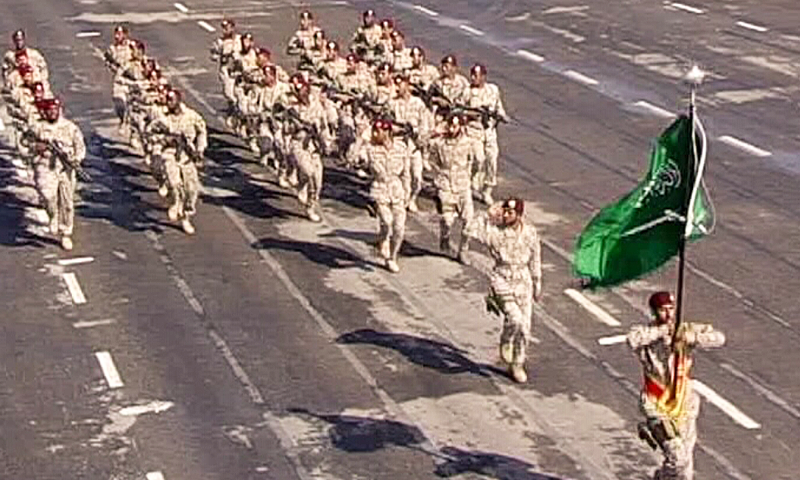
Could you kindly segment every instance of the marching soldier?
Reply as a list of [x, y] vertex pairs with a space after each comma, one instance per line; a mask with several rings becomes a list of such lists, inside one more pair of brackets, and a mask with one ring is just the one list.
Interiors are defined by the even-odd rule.
[[412, 64], [409, 70], [410, 80], [413, 85], [425, 91], [439, 78], [440, 74], [439, 70], [433, 65], [426, 62], [425, 52], [420, 46], [414, 46], [411, 50], [411, 56]]
[[405, 72], [413, 67], [412, 49], [405, 46], [405, 37], [403, 33], [398, 30], [394, 30], [391, 34], [392, 44], [392, 65], [395, 72]]
[[323, 166], [321, 156], [327, 149], [323, 132], [327, 131], [326, 115], [321, 103], [312, 99], [310, 87], [307, 81], [301, 77], [294, 84], [295, 89], [293, 97], [288, 104], [287, 117], [284, 123], [284, 138], [287, 142], [291, 157], [290, 163], [296, 167], [299, 182], [297, 186], [297, 196], [300, 203], [305, 207], [308, 218], [314, 222], [320, 222], [321, 218], [317, 212], [323, 179]]
[[27, 57], [24, 56], [17, 59], [18, 60], [17, 67], [7, 75], [3, 91], [4, 95], [9, 95], [15, 90], [23, 87], [26, 83], [39, 82], [43, 83], [49, 90], [50, 87], [49, 82], [40, 78], [33, 66], [28, 63]]
[[499, 152], [497, 133], [497, 127], [498, 121], [505, 120], [506, 114], [498, 87], [494, 84], [486, 82], [487, 71], [485, 66], [476, 63], [471, 70], [471, 84], [465, 95], [465, 102], [467, 107], [483, 111], [477, 115], [471, 115], [467, 127], [468, 136], [473, 139], [473, 154], [475, 171], [473, 175], [473, 189], [481, 194], [483, 200], [487, 205], [493, 203], [492, 190], [497, 184], [497, 171]]
[[125, 134], [125, 129], [128, 124], [128, 120], [126, 116], [127, 106], [128, 87], [121, 79], [122, 75], [128, 67], [132, 57], [132, 46], [127, 27], [118, 24], [114, 29], [113, 36], [113, 42], [108, 48], [104, 55], [105, 61], [113, 77], [112, 90], [112, 96], [115, 112], [119, 120], [119, 129], [121, 134]]
[[440, 216], [440, 250], [449, 255], [453, 254], [450, 238], [452, 227], [457, 216], [462, 220], [460, 245], [457, 254], [458, 260], [465, 264], [465, 255], [468, 248], [468, 238], [465, 234], [466, 227], [472, 219], [474, 211], [471, 190], [471, 141], [464, 133], [464, 120], [456, 114], [451, 114], [445, 122], [443, 134], [436, 133], [430, 143], [431, 162], [434, 172], [434, 183], [437, 189], [438, 199], [438, 209]]
[[[257, 67], [256, 71], [262, 73], [267, 66], [273, 66], [276, 72], [277, 78], [280, 82], [288, 82], [290, 77], [283, 68], [272, 61], [271, 51], [263, 46], [256, 49], [257, 55], [256, 63]], [[263, 78], [260, 74], [254, 81], [256, 83], [261, 83]]]
[[7, 76], [21, 63], [25, 63], [33, 67], [37, 81], [48, 81], [49, 77], [48, 66], [42, 54], [37, 50], [26, 46], [26, 36], [24, 30], [17, 30], [12, 35], [12, 41], [14, 45], [14, 49], [6, 52], [3, 58], [3, 76], [5, 81]]
[[524, 202], [517, 198], [511, 198], [491, 206], [487, 211], [476, 216], [468, 226], [466, 233], [487, 246], [494, 263], [490, 278], [491, 290], [487, 300], [487, 308], [504, 319], [499, 348], [501, 360], [508, 365], [510, 375], [516, 381], [524, 384], [527, 380], [525, 364], [531, 333], [533, 303], [540, 301], [542, 292], [541, 251], [540, 239], [534, 226], [524, 221]]
[[44, 120], [36, 123], [32, 128], [32, 134], [34, 138], [33, 151], [35, 155], [34, 164], [34, 176], [35, 184], [49, 218], [50, 233], [60, 237], [61, 245], [65, 250], [72, 250], [73, 246], [72, 236], [74, 228], [74, 195], [76, 184], [76, 171], [85, 157], [86, 151], [83, 135], [77, 125], [61, 116], [61, 103], [59, 99], [48, 99], [41, 102]]
[[376, 51], [374, 62], [386, 62], [390, 64], [392, 63], [393, 45], [391, 36], [394, 29], [394, 22], [390, 19], [383, 19], [380, 24], [381, 26], [381, 34]]
[[291, 93], [291, 88], [288, 83], [278, 80], [278, 69], [273, 65], [266, 65], [263, 70], [262, 82], [254, 91], [255, 98], [254, 103], [255, 111], [262, 116], [258, 123], [258, 132], [259, 150], [261, 154], [261, 163], [266, 166], [270, 161], [275, 169], [279, 171], [279, 163], [283, 161], [281, 149], [282, 140], [279, 120], [274, 115], [276, 105], [283, 104]]
[[410, 79], [406, 73], [396, 77], [397, 95], [390, 103], [390, 108], [396, 123], [407, 129], [404, 138], [410, 156], [410, 173], [407, 178], [409, 182], [407, 188], [409, 195], [407, 204], [409, 212], [418, 212], [416, 200], [422, 188], [423, 180], [423, 159], [421, 149], [430, 130], [430, 115], [423, 101], [419, 98], [411, 95]]
[[161, 154], [164, 169], [172, 196], [172, 204], [168, 210], [168, 216], [171, 221], [180, 220], [184, 231], [190, 235], [196, 232], [191, 220], [195, 213], [200, 187], [197, 165], [202, 165], [204, 152], [207, 146], [207, 136], [206, 123], [199, 113], [182, 103], [182, 94], [176, 90], [170, 90], [167, 94], [167, 112], [148, 127], [150, 133], [164, 132], [166, 139]]
[[289, 41], [287, 48], [287, 54], [297, 56], [312, 48], [314, 44], [313, 38], [315, 33], [320, 30], [314, 23], [314, 19], [312, 13], [307, 10], [302, 10], [299, 16], [300, 25], [298, 29]]
[[439, 89], [444, 98], [452, 105], [461, 103], [470, 85], [469, 81], [462, 75], [458, 71], [458, 63], [455, 55], [445, 55], [440, 62], [440, 69], [441, 75], [434, 83]]
[[218, 75], [223, 87], [223, 93], [228, 102], [228, 110], [231, 111], [234, 100], [234, 78], [231, 71], [233, 67], [235, 52], [241, 47], [241, 36], [235, 32], [235, 21], [228, 19], [224, 19], [221, 23], [221, 37], [216, 40], [212, 46], [211, 51], [211, 59], [218, 63]]
[[320, 73], [331, 82], [338, 85], [340, 76], [346, 72], [348, 68], [348, 62], [339, 55], [339, 46], [337, 42], [331, 40], [327, 42], [326, 49], [326, 55], [320, 67]]
[[652, 294], [648, 302], [655, 319], [648, 325], [634, 326], [627, 337], [627, 342], [639, 358], [644, 370], [644, 384], [640, 398], [640, 408], [646, 418], [645, 422], [639, 424], [639, 435], [654, 448], [661, 448], [664, 458], [663, 464], [654, 474], [654, 480], [692, 480], [694, 476], [693, 453], [697, 438], [697, 421], [701, 401], [692, 388], [691, 372], [693, 351], [697, 348], [721, 347], [725, 342], [725, 335], [708, 324], [692, 323], [682, 323], [675, 333], [675, 299], [671, 293], [663, 291]]
[[409, 161], [407, 145], [401, 138], [394, 138], [391, 121], [378, 119], [373, 123], [371, 142], [361, 151], [361, 162], [371, 171], [373, 178], [370, 194], [375, 203], [379, 222], [379, 232], [378, 251], [386, 262], [387, 269], [394, 273], [400, 272], [397, 259], [404, 238], [408, 193]]
[[316, 77], [321, 66], [326, 56], [326, 51], [327, 39], [323, 30], [317, 30], [312, 37], [312, 46], [301, 54], [300, 62], [297, 67], [298, 70], [306, 71], [312, 74]]
[[369, 93], [369, 97], [371, 100], [379, 105], [384, 106], [388, 105], [389, 101], [396, 96], [396, 87], [392, 76], [393, 72], [391, 64], [387, 62], [383, 62], [378, 68], [375, 73], [375, 83], [371, 87]]
[[368, 62], [372, 62], [375, 55], [375, 51], [379, 44], [383, 31], [380, 25], [376, 23], [376, 18], [374, 10], [369, 9], [362, 13], [362, 24], [354, 34], [351, 46], [351, 52], [356, 54], [361, 58]]

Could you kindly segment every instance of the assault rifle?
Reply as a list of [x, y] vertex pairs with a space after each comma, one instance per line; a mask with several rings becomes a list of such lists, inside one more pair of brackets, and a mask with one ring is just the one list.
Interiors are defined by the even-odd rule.
[[190, 142], [185, 134], [181, 132], [173, 132], [160, 120], [156, 120], [151, 128], [154, 134], [155, 133], [163, 135], [168, 139], [168, 143], [174, 143], [179, 151], [184, 151], [192, 161], [198, 164], [202, 164], [204, 158], [196, 149], [194, 145]]
[[307, 148], [309, 140], [313, 142], [320, 153], [325, 153], [325, 143], [317, 126], [302, 119], [297, 111], [291, 107], [286, 107], [281, 104], [277, 104], [275, 108], [275, 114], [281, 116], [290, 121], [299, 129], [305, 131], [308, 135], [303, 146]]
[[32, 130], [29, 129], [23, 132], [23, 136], [30, 137], [36, 142], [39, 142], [45, 145], [48, 150], [67, 168], [69, 168], [75, 171], [78, 178], [85, 182], [91, 182], [92, 178], [82, 167], [79, 163], [73, 162], [71, 161], [69, 156], [59, 141], [51, 139], [43, 139], [36, 135]]

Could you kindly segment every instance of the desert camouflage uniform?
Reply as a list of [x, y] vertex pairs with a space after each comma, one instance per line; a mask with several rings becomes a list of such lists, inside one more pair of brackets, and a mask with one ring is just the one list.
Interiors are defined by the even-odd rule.
[[[28, 60], [28, 64], [34, 69], [35, 81], [49, 81], [49, 70], [44, 56], [37, 50], [32, 48], [26, 47], [25, 49]], [[8, 76], [17, 69], [16, 50], [12, 49], [7, 51], [4, 55], [3, 60], [3, 76], [6, 81]]]
[[408, 72], [411, 84], [419, 86], [427, 90], [430, 86], [440, 78], [440, 72], [435, 66], [427, 63], [425, 63], [417, 67], [413, 67], [409, 68]]
[[[638, 325], [633, 327], [627, 337], [628, 344], [636, 353], [643, 367], [645, 384], [640, 397], [640, 408], [647, 422], [639, 427], [647, 429], [664, 456], [663, 464], [654, 474], [654, 480], [694, 480], [694, 449], [697, 438], [697, 419], [700, 407], [700, 399], [693, 389], [690, 375], [692, 364], [692, 353], [695, 348], [721, 347], [725, 342], [725, 335], [707, 324], [685, 323], [680, 326], [683, 339], [676, 352], [672, 345], [672, 335], [673, 329], [671, 325]], [[677, 360], [678, 365], [677, 378], [675, 374], [675, 364]], [[674, 388], [676, 394], [674, 398], [670, 398]]]
[[472, 219], [474, 211], [471, 190], [471, 157], [470, 153], [471, 141], [467, 136], [462, 133], [453, 138], [441, 137], [435, 138], [430, 142], [432, 167], [435, 173], [434, 183], [438, 192], [440, 220], [440, 248], [447, 253], [452, 252], [450, 241], [451, 230], [456, 217], [460, 217], [462, 221], [459, 257], [468, 247], [468, 240], [465, 234], [465, 228]]
[[107, 60], [106, 64], [113, 76], [112, 87], [112, 99], [114, 106], [115, 112], [120, 120], [121, 126], [123, 129], [127, 123], [126, 113], [127, 109], [128, 85], [122, 81], [121, 77], [128, 67], [132, 59], [131, 43], [130, 40], [126, 40], [121, 44], [112, 43], [108, 48], [106, 54]]
[[393, 70], [396, 72], [404, 72], [412, 69], [413, 65], [413, 59], [411, 55], [412, 50], [410, 47], [406, 47], [399, 51], [394, 51], [392, 55], [392, 60]]
[[138, 103], [142, 98], [143, 91], [147, 89], [149, 85], [145, 72], [145, 68], [146, 60], [142, 60], [129, 62], [128, 66], [118, 78], [121, 83], [125, 85], [126, 89], [126, 99], [124, 116], [127, 125], [131, 127], [129, 132], [130, 142], [134, 148], [138, 148], [141, 140], [140, 131], [134, 127], [141, 120], [142, 112]]
[[272, 165], [276, 170], [280, 170], [280, 165], [283, 161], [283, 149], [282, 128], [279, 120], [270, 117], [277, 104], [285, 104], [291, 92], [291, 85], [279, 80], [272, 86], [260, 85], [254, 90], [255, 96], [255, 112], [267, 118], [260, 119], [258, 123], [258, 138], [262, 164], [266, 165], [272, 156]]
[[223, 93], [226, 99], [230, 102], [234, 102], [234, 92], [235, 78], [231, 75], [234, 61], [235, 52], [240, 49], [241, 43], [241, 35], [235, 34], [228, 38], [218, 38], [213, 44], [211, 50], [211, 56], [212, 60], [218, 63], [218, 75], [223, 87]]
[[[473, 141], [473, 158], [474, 164], [473, 189], [482, 193], [487, 204], [492, 202], [491, 191], [497, 184], [497, 171], [499, 151], [497, 132], [497, 120], [490, 117], [485, 125], [480, 118], [471, 120], [467, 125], [467, 134]], [[482, 88], [470, 87], [465, 94], [465, 103], [468, 107], [477, 108], [485, 108], [504, 118], [506, 114], [498, 87], [494, 84], [486, 83]]]
[[470, 87], [470, 82], [463, 75], [456, 73], [453, 78], [441, 76], [434, 81], [434, 84], [440, 88], [445, 98], [455, 104], [460, 103], [465, 100], [465, 96]]
[[408, 149], [410, 160], [410, 171], [407, 188], [409, 195], [408, 202], [409, 210], [417, 211], [416, 200], [422, 189], [423, 181], [423, 155], [422, 149], [426, 139], [430, 133], [430, 115], [423, 101], [417, 97], [410, 95], [407, 99], [398, 96], [391, 100], [389, 107], [394, 117], [395, 121], [408, 125], [413, 128], [417, 141], [410, 137], [404, 139]]
[[383, 35], [383, 30], [379, 24], [375, 24], [371, 27], [359, 26], [353, 37], [353, 42], [350, 49], [352, 52], [357, 54], [366, 62], [371, 63], [375, 61], [376, 53], [375, 51]]
[[314, 44], [314, 34], [321, 29], [317, 26], [313, 25], [306, 30], [298, 29], [290, 39], [287, 48], [287, 53], [291, 55], [300, 55], [304, 52], [313, 48]]
[[[309, 218], [314, 221], [319, 221], [317, 210], [323, 182], [323, 166], [321, 156], [326, 148], [323, 135], [323, 145], [316, 145], [310, 133], [297, 120], [289, 119], [284, 122], [284, 139], [290, 155], [286, 162], [296, 169], [298, 180], [296, 190], [298, 199], [305, 208]], [[328, 129], [325, 110], [321, 103], [310, 95], [308, 105], [295, 99], [290, 102], [289, 108], [294, 110], [307, 128], [314, 128], [321, 136]]]
[[[25, 85], [23, 77], [18, 69], [14, 69], [7, 76], [3, 91], [8, 94], [19, 88], [23, 88]], [[49, 90], [50, 86], [49, 83], [46, 79], [42, 79], [39, 74], [38, 75], [34, 69], [33, 76], [33, 82], [42, 82]]]
[[[73, 168], [69, 167], [53, 153], [49, 151], [43, 155], [37, 154], [34, 160], [34, 177], [37, 190], [41, 198], [50, 220], [50, 229], [52, 234], [67, 237], [72, 235], [74, 227], [74, 196], [76, 184], [76, 174]], [[39, 121], [31, 127], [33, 134], [37, 139], [56, 142], [67, 155], [69, 163], [80, 165], [86, 155], [86, 150], [83, 135], [77, 125], [62, 117], [55, 122]]]
[[[494, 266], [490, 275], [491, 295], [499, 306], [504, 317], [503, 328], [500, 339], [501, 351], [506, 349], [510, 350], [511, 365], [523, 366], [527, 357], [527, 350], [531, 335], [534, 289], [541, 289], [541, 243], [534, 225], [523, 223], [510, 227], [494, 225], [487, 212], [482, 212], [476, 216], [467, 228], [467, 234], [486, 245], [490, 255], [494, 261]], [[496, 204], [495, 209], [502, 207]]]
[[[358, 107], [354, 101], [345, 102], [340, 112], [339, 136], [338, 140], [340, 152], [344, 152], [345, 161], [348, 166], [353, 167], [357, 163], [363, 143], [369, 141], [370, 124], [371, 120], [364, 110]], [[339, 79], [340, 89], [357, 97], [363, 96], [371, 90], [374, 83], [374, 76], [365, 68], [360, 68], [353, 72], [344, 72]]]
[[407, 200], [408, 202], [409, 166], [408, 147], [401, 138], [393, 138], [391, 145], [377, 145], [371, 142], [365, 146], [361, 153], [361, 161], [373, 175], [370, 194], [375, 203], [379, 221], [379, 236], [378, 249], [382, 257], [387, 261], [396, 262], [403, 240], [405, 231]]

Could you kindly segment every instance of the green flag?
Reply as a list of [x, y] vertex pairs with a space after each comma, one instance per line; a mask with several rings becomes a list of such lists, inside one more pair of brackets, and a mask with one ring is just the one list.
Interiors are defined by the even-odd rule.
[[584, 229], [577, 242], [573, 266], [576, 275], [588, 280], [588, 288], [614, 286], [640, 277], [657, 269], [678, 253], [682, 236], [694, 241], [710, 233], [714, 223], [713, 207], [705, 189], [702, 177], [706, 155], [706, 137], [701, 123], [695, 115], [695, 153], [691, 151], [692, 121], [684, 114], [667, 128], [657, 140], [651, 154], [648, 174], [634, 190], [615, 203], [603, 208]]

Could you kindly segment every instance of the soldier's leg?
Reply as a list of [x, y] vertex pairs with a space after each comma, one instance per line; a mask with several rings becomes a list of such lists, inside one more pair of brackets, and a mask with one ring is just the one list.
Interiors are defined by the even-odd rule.
[[172, 221], [178, 220], [181, 216], [181, 211], [185, 196], [181, 176], [180, 168], [174, 155], [171, 151], [163, 153], [162, 157], [164, 164], [164, 172], [166, 176], [170, 200], [170, 206], [168, 209], [168, 218]]
[[527, 352], [530, 340], [531, 332], [533, 303], [532, 302], [532, 287], [527, 285], [519, 285], [515, 296], [517, 305], [519, 309], [519, 327], [513, 340], [513, 357], [512, 364], [520, 366], [524, 366], [527, 358]]
[[397, 263], [399, 253], [404, 239], [407, 214], [406, 202], [404, 201], [396, 201], [392, 203], [392, 230], [390, 240], [390, 257], [387, 266], [391, 272], [399, 272], [399, 267]]
[[379, 256], [385, 260], [389, 259], [391, 255], [391, 245], [390, 245], [393, 223], [393, 213], [390, 203], [383, 201], [378, 201], [376, 205], [377, 214], [379, 226], [378, 235], [378, 240], [376, 246]]
[[196, 166], [193, 161], [189, 161], [180, 165], [181, 175], [185, 194], [182, 207], [183, 219], [182, 224], [184, 231], [188, 234], [193, 234], [195, 230], [191, 222], [191, 218], [196, 214], [196, 207], [199, 195], [200, 183]]
[[440, 220], [440, 250], [447, 255], [452, 255], [452, 248], [450, 240], [452, 227], [456, 217], [457, 205], [451, 194], [444, 192], [440, 192], [439, 200]]
[[62, 236], [69, 237], [72, 235], [74, 226], [74, 199], [76, 184], [76, 175], [73, 170], [71, 173], [61, 172], [58, 177], [58, 210], [59, 232]]
[[309, 219], [315, 222], [322, 221], [317, 211], [319, 208], [319, 202], [323, 185], [323, 163], [319, 152], [309, 152], [309, 170], [308, 174], [309, 178], [308, 205], [307, 212]]
[[[408, 207], [410, 211], [414, 212], [418, 211], [418, 207], [416, 201], [422, 189], [423, 183], [423, 170], [424, 168], [421, 150], [416, 150], [411, 155], [411, 166], [410, 177], [411, 181], [409, 190], [410, 192]], [[414, 148], [412, 143], [412, 149]]]
[[529, 332], [529, 322], [524, 319], [526, 313], [523, 307], [518, 302], [517, 296], [511, 294], [509, 295], [501, 295], [503, 306], [503, 310], [505, 315], [503, 329], [501, 336], [501, 353], [506, 361], [508, 358], [508, 350], [511, 350], [510, 361], [510, 372], [515, 381], [522, 383], [528, 380], [524, 369], [525, 353], [525, 346], [524, 341], [527, 337], [525, 333], [526, 324]]
[[458, 253], [458, 258], [462, 263], [466, 260], [465, 256], [469, 249], [469, 237], [466, 233], [468, 225], [472, 221], [474, 214], [474, 206], [472, 198], [472, 192], [468, 190], [461, 193], [459, 200], [459, 215], [461, 219], [460, 241]]
[[55, 235], [59, 232], [58, 209], [58, 188], [59, 184], [57, 174], [51, 170], [43, 159], [36, 159], [38, 160], [34, 167], [34, 177], [35, 185], [43, 205], [49, 217], [49, 227], [51, 234]]
[[486, 174], [484, 181], [483, 192], [483, 199], [486, 204], [491, 204], [494, 200], [492, 196], [493, 189], [497, 186], [497, 181], [498, 161], [499, 155], [499, 148], [496, 128], [490, 128], [485, 131], [486, 135], [485, 140]]
[[486, 177], [486, 159], [483, 142], [483, 132], [478, 133], [472, 133], [470, 136], [470, 154], [472, 158], [472, 189], [475, 191], [481, 191]]

